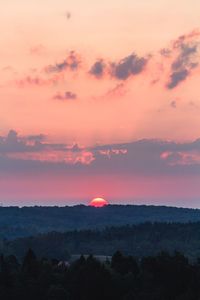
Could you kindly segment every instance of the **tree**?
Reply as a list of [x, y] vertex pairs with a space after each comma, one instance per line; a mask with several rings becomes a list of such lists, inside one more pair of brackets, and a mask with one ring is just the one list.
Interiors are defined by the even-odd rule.
[[61, 286], [57, 285], [52, 285], [54, 286], [51, 286], [47, 292], [46, 299], [47, 300], [68, 300], [69, 298], [69, 296], [65, 289]]
[[35, 253], [31, 250], [33, 249], [29, 249], [26, 254], [23, 261], [22, 268], [23, 273], [28, 277], [31, 277], [36, 278], [38, 276], [39, 270], [39, 261], [38, 263]]

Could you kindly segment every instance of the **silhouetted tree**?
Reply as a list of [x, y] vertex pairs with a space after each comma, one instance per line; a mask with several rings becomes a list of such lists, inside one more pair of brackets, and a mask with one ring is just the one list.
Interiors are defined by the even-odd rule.
[[68, 300], [69, 298], [69, 296], [65, 289], [61, 286], [57, 285], [59, 286], [52, 285], [54, 286], [51, 286], [47, 292], [47, 294], [45, 298], [47, 300]]

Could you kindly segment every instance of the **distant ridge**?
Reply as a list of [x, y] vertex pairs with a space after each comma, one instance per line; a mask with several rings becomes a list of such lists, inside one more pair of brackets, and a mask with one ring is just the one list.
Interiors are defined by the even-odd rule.
[[55, 231], [64, 232], [79, 229], [101, 229], [110, 226], [120, 226], [144, 223], [145, 222], [167, 222], [172, 223], [177, 222], [181, 223], [196, 222], [200, 222], [200, 210], [198, 209], [181, 208], [164, 206], [132, 205], [109, 205], [102, 208], [98, 208], [82, 205], [76, 205], [78, 206], [54, 207], [45, 207], [41, 206], [29, 207], [0, 207], [0, 239], [11, 239]]

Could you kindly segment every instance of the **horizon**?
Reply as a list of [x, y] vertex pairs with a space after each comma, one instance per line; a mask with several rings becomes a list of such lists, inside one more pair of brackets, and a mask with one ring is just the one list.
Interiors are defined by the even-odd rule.
[[65, 204], [67, 203], [59, 204], [61, 205], [54, 203], [56, 204], [45, 204], [39, 203], [41, 204], [35, 204], [17, 205], [5, 205], [2, 203], [0, 203], [0, 208], [32, 208], [36, 207], [47, 208], [66, 208], [64, 207], [72, 208], [82, 206], [94, 209], [101, 209], [106, 207], [115, 206], [127, 206], [146, 207], [155, 207], [170, 208], [194, 210], [200, 210], [200, 207], [177, 206], [169, 205], [162, 203], [164, 204], [154, 204], [142, 202], [143, 203], [132, 203], [128, 202], [122, 203], [109, 203], [108, 205], [101, 207], [96, 207], [92, 206], [88, 203], [89, 204], [78, 202], [77, 203]]

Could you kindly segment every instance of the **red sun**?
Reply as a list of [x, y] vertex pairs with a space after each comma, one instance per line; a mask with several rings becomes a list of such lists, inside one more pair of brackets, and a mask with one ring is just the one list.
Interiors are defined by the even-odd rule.
[[101, 198], [94, 198], [90, 203], [89, 205], [93, 207], [103, 207], [108, 205], [109, 204], [105, 199]]

